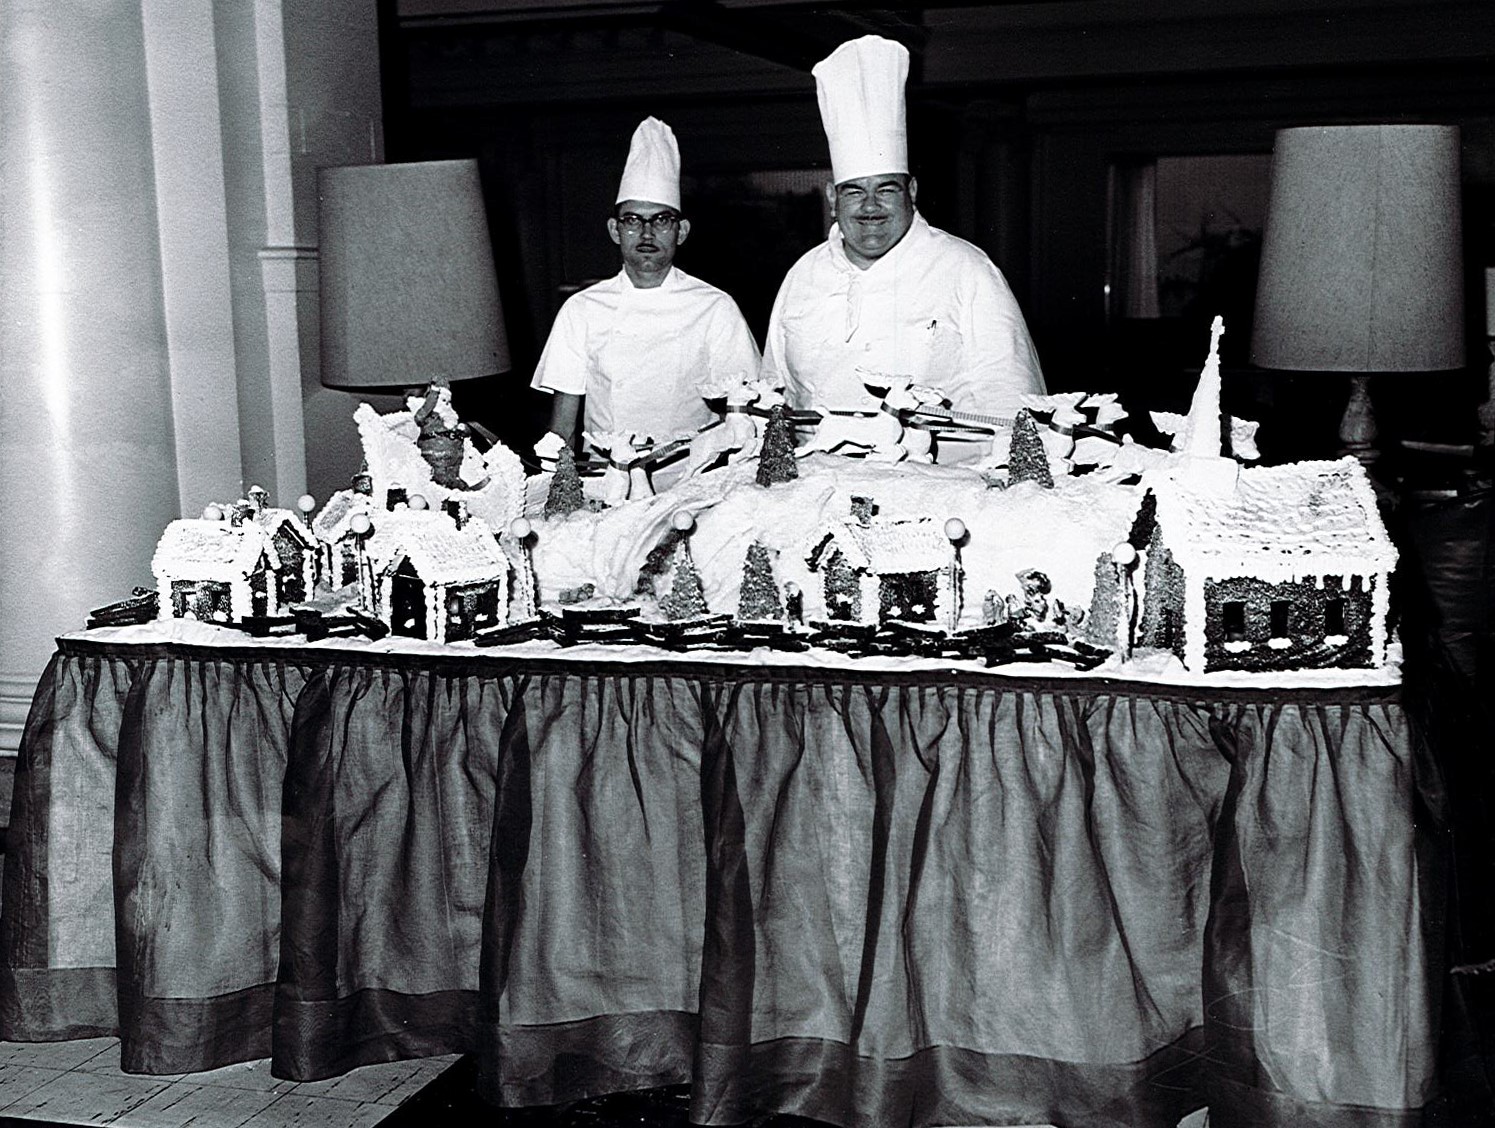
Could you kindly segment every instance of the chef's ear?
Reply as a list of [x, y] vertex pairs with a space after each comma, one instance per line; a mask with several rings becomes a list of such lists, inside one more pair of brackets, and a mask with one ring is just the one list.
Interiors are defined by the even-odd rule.
[[611, 240], [616, 244], [621, 245], [621, 237], [619, 225], [616, 217], [611, 216], [606, 220], [607, 227]]
[[833, 181], [827, 180], [824, 186], [824, 192], [829, 209], [829, 214], [833, 220], [837, 217], [837, 199], [836, 185]]
[[908, 193], [910, 202], [916, 204], [917, 198], [917, 179], [911, 175], [908, 184]]
[[678, 224], [678, 228], [677, 245], [685, 242], [691, 229], [690, 221], [682, 216]]

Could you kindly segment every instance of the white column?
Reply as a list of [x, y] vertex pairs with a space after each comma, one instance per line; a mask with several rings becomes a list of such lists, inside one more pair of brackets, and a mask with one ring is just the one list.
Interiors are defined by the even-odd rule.
[[298, 243], [296, 186], [293, 153], [306, 147], [307, 116], [293, 98], [289, 83], [287, 21], [284, 0], [256, 0], [254, 7], [255, 56], [259, 99], [260, 154], [263, 170], [264, 239], [259, 254], [265, 322], [267, 412], [269, 453], [276, 480], [261, 483], [284, 505], [306, 489], [305, 439], [302, 411], [302, 353], [307, 329], [296, 299], [310, 269], [313, 300], [309, 312], [315, 322], [315, 249]]
[[0, 519], [6, 551], [0, 575], [0, 754], [14, 750], [34, 685], [60, 633], [83, 626], [87, 611], [153, 582], [148, 561], [167, 521], [262, 483], [282, 505], [292, 503], [307, 479], [307, 443], [328, 466], [319, 476], [340, 486], [358, 464], [352, 397], [320, 388], [316, 365], [315, 184], [319, 165], [378, 161], [381, 147], [375, 6], [363, 0], [235, 0], [0, 0]]
[[0, 7], [0, 325], [0, 514], [6, 548], [0, 595], [0, 720], [11, 719], [50, 656], [56, 634], [83, 626], [88, 609], [127, 595], [134, 584], [151, 584], [149, 563], [159, 531], [177, 512], [179, 503], [142, 18], [139, 0], [10, 0]]
[[270, 415], [274, 440], [276, 481], [262, 483], [282, 505], [290, 505], [307, 487], [307, 454], [305, 444], [303, 403], [304, 385], [311, 382], [320, 391], [317, 362], [319, 299], [316, 250], [284, 246], [259, 249], [266, 330], [266, 354]]
[[239, 412], [223, 133], [212, 0], [142, 0], [148, 91], [174, 422], [177, 434], [192, 437], [175, 448], [182, 515], [195, 517], [207, 503], [231, 501], [243, 494]]

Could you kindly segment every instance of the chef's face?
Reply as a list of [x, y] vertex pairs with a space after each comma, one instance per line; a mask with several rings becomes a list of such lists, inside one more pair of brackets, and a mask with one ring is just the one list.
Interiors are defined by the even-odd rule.
[[855, 265], [865, 268], [896, 245], [910, 228], [914, 214], [918, 182], [908, 175], [899, 173], [874, 175], [840, 182], [831, 189], [831, 201], [836, 221], [842, 233], [846, 255]]
[[642, 288], [657, 286], [662, 282], [674, 260], [678, 247], [688, 236], [690, 225], [674, 208], [646, 201], [628, 200], [618, 204], [614, 216], [607, 220], [608, 231], [613, 241], [619, 245], [625, 270], [633, 284]]

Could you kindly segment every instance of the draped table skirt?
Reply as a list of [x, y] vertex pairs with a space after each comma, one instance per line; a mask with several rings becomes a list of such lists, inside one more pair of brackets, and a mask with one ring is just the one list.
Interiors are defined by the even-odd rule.
[[477, 1055], [483, 1095], [504, 1105], [549, 1104], [607, 1092], [689, 1082], [693, 1122], [726, 1125], [781, 1111], [843, 1124], [1169, 1125], [1208, 1102], [1214, 1125], [1412, 1125], [1433, 1093], [1443, 941], [1437, 772], [1395, 689], [1223, 690], [917, 670], [903, 674], [675, 661], [653, 664], [242, 646], [232, 650], [63, 639], [39, 687], [20, 751], [0, 913], [0, 1038], [34, 1040], [119, 1034], [125, 1070], [177, 1074], [268, 1056], [278, 1076], [308, 1081], [381, 1060], [457, 1052]]

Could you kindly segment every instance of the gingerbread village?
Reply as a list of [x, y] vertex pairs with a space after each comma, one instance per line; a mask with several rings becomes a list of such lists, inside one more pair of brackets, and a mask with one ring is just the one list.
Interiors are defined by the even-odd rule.
[[[160, 619], [194, 619], [259, 635], [394, 635], [448, 645], [495, 646], [535, 639], [655, 646], [669, 651], [825, 648], [846, 655], [909, 655], [1003, 663], [1058, 661], [1081, 669], [1164, 654], [1196, 673], [1382, 668], [1388, 662], [1388, 580], [1397, 560], [1363, 468], [1353, 459], [1252, 467], [1254, 425], [1221, 416], [1218, 318], [1189, 414], [1152, 416], [1169, 449], [1141, 446], [1117, 427], [1127, 416], [1114, 396], [1077, 393], [1030, 397], [983, 466], [941, 466], [930, 460], [930, 430], [968, 425], [941, 407], [938, 392], [875, 376], [892, 407], [862, 416], [823, 416], [808, 443], [794, 447], [794, 417], [771, 388], [748, 384], [730, 394], [725, 421], [661, 449], [628, 436], [587, 436], [606, 460], [582, 466], [552, 434], [536, 446], [541, 472], [457, 419], [448, 389], [435, 385], [395, 414], [356, 409], [366, 465], [319, 510], [310, 496], [281, 509], [261, 489], [166, 527], [152, 562], [157, 589], [95, 612], [90, 627]], [[684, 469], [669, 488], [654, 492], [649, 471], [664, 451]]]

